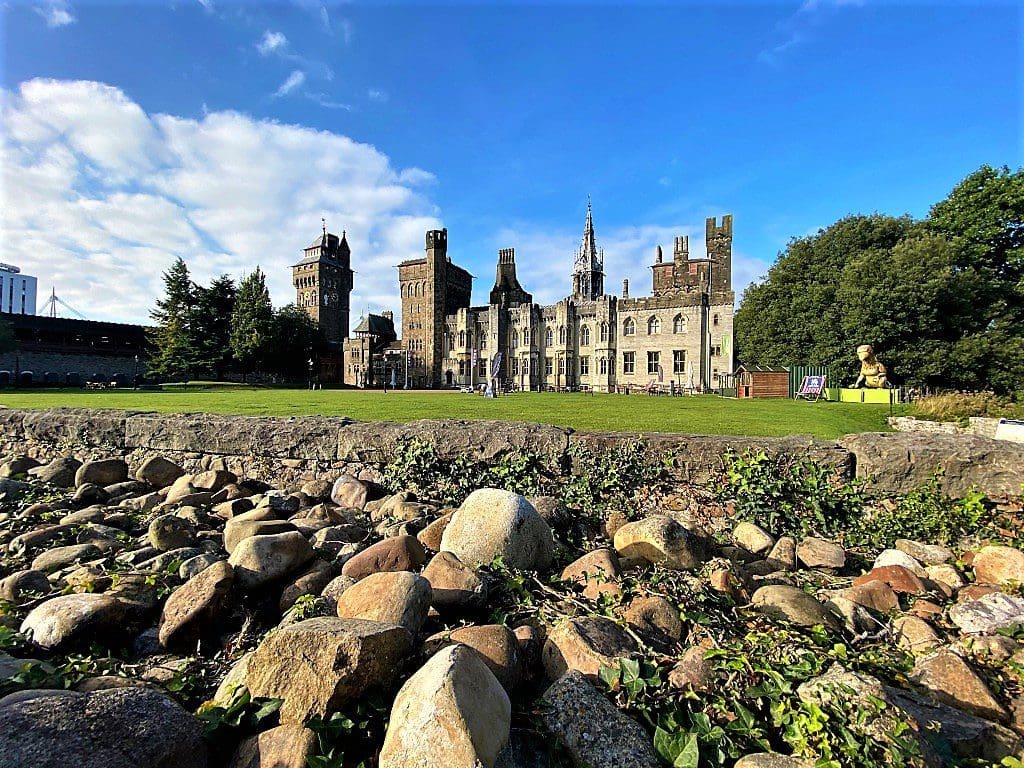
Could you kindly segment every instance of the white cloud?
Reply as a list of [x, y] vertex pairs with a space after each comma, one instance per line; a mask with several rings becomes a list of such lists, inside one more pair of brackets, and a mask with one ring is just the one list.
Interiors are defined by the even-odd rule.
[[867, 0], [804, 0], [797, 10], [777, 24], [775, 30], [777, 38], [781, 39], [758, 52], [757, 59], [762, 64], [776, 64], [782, 56], [812, 39], [812, 31], [821, 24], [827, 14], [843, 7], [858, 7], [864, 5]]
[[417, 168], [396, 169], [378, 149], [335, 133], [282, 124], [232, 112], [208, 112], [198, 119], [148, 114], [119, 90], [99, 83], [34, 80], [2, 95], [2, 120], [7, 129], [0, 139], [0, 241], [4, 242], [4, 258], [39, 278], [41, 286], [55, 286], [60, 297], [90, 318], [143, 323], [162, 289], [161, 275], [178, 255], [185, 259], [196, 281], [205, 283], [223, 272], [237, 278], [259, 265], [264, 269], [275, 305], [293, 301], [289, 267], [320, 231], [321, 215], [334, 233], [346, 229], [357, 273], [352, 301], [353, 310], [398, 309], [396, 263], [421, 253], [424, 230], [442, 226], [435, 207], [416, 190], [433, 176]]
[[287, 48], [288, 42], [287, 37], [282, 33], [270, 30], [266, 30], [261, 39], [257, 42], [256, 47], [258, 51], [261, 55], [266, 56], [274, 52], [283, 50]]
[[304, 84], [306, 77], [304, 72], [300, 70], [293, 70], [282, 84], [278, 88], [274, 95], [277, 97], [285, 96]]
[[42, 5], [35, 7], [35, 11], [44, 19], [48, 27], [53, 28], [57, 28], [69, 25], [78, 21], [72, 12], [69, 4], [64, 0], [52, 0]]
[[369, 89], [367, 92], [367, 96], [371, 101], [378, 102], [386, 102], [388, 99], [388, 94], [384, 91], [380, 89]]

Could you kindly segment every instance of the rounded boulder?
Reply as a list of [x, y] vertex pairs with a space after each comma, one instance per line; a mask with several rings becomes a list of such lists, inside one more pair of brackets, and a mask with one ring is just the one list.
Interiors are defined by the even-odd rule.
[[453, 515], [444, 532], [440, 543], [441, 550], [451, 552], [467, 565], [489, 564], [500, 556], [507, 566], [525, 570], [544, 570], [551, 564], [554, 556], [554, 544], [551, 529], [532, 505], [521, 495], [499, 489], [485, 488], [473, 492]]

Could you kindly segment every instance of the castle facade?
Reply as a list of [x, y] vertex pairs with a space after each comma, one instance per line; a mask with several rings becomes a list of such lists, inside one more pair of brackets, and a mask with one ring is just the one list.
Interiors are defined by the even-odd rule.
[[356, 386], [379, 386], [385, 382], [417, 388], [476, 387], [494, 377], [505, 387], [531, 391], [576, 389], [609, 392], [656, 387], [705, 391], [719, 387], [720, 377], [732, 371], [734, 295], [731, 272], [733, 216], [706, 219], [706, 258], [690, 258], [688, 237], [675, 237], [671, 259], [666, 261], [660, 246], [655, 250], [651, 295], [631, 298], [627, 280], [620, 296], [605, 293], [604, 253], [598, 247], [589, 203], [584, 231], [571, 274], [571, 293], [553, 305], [538, 305], [517, 279], [514, 248], [503, 249], [498, 252], [495, 281], [485, 306], [471, 306], [472, 274], [449, 259], [447, 229], [426, 232], [424, 257], [405, 261], [398, 265], [402, 316], [401, 339], [396, 341], [391, 333], [382, 334], [371, 344], [365, 332], [344, 342], [343, 381]]

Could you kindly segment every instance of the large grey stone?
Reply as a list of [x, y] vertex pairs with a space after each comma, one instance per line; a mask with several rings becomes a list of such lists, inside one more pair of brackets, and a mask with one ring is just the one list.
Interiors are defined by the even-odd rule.
[[154, 455], [145, 460], [134, 476], [140, 481], [148, 484], [157, 488], [163, 488], [172, 484], [176, 479], [184, 474], [184, 470], [176, 463], [160, 455]]
[[949, 611], [949, 618], [964, 634], [988, 634], [1002, 628], [1024, 623], [1024, 597], [1013, 596], [1000, 592], [987, 594], [976, 600], [965, 601], [952, 606]]
[[295, 572], [315, 557], [315, 553], [312, 547], [302, 534], [296, 531], [275, 534], [254, 536], [242, 540], [231, 554], [229, 561], [234, 568], [237, 582], [244, 589], [254, 589], [283, 578]]
[[500, 556], [508, 567], [538, 571], [551, 565], [554, 554], [554, 544], [550, 527], [523, 496], [499, 489], [485, 488], [472, 492], [454, 514], [442, 536], [441, 550], [451, 552], [467, 565], [489, 564]]
[[4, 768], [143, 768], [206, 768], [207, 752], [198, 721], [162, 692], [150, 688], [126, 687], [87, 693], [62, 691], [59, 696], [41, 694], [26, 700], [9, 702], [0, 706], [0, 765]]
[[371, 687], [385, 685], [394, 679], [411, 644], [410, 633], [400, 627], [367, 620], [320, 617], [307, 620], [275, 630], [266, 635], [245, 666], [245, 684], [253, 696], [284, 699], [280, 714], [283, 723], [303, 723], [316, 714], [322, 716], [357, 698]]
[[440, 650], [403, 685], [395, 698], [379, 761], [380, 768], [473, 768], [494, 766], [497, 756], [508, 740], [511, 721], [511, 703], [504, 689], [477, 653], [464, 645], [455, 645]]
[[955, 497], [964, 496], [974, 485], [988, 496], [1016, 495], [1024, 482], [1024, 445], [977, 436], [911, 432], [863, 433], [843, 436], [836, 442], [855, 456], [857, 477], [868, 480], [872, 490], [894, 493], [906, 493], [927, 483], [939, 472], [939, 482], [943, 492]]
[[88, 484], [93, 484], [102, 487], [128, 480], [128, 465], [123, 459], [103, 459], [83, 463], [77, 471], [75, 478], [75, 485], [79, 487]]
[[62, 649], [87, 645], [94, 641], [104, 641], [123, 632], [122, 622], [125, 615], [124, 606], [117, 600], [105, 594], [82, 593], [58, 596], [45, 601], [31, 611], [22, 623], [20, 632], [30, 634], [34, 643], [46, 649]]
[[781, 620], [802, 626], [824, 625], [839, 630], [840, 623], [834, 614], [829, 611], [827, 607], [811, 595], [796, 587], [785, 585], [769, 585], [758, 589], [752, 597], [751, 603], [757, 610], [773, 619]]
[[614, 536], [614, 546], [618, 553], [625, 557], [639, 557], [650, 562], [663, 564], [666, 568], [691, 570], [697, 568], [703, 561], [703, 546], [696, 536], [674, 519], [666, 515], [655, 515], [639, 521], [628, 523], [617, 530]]
[[542, 697], [543, 711], [542, 718], [546, 727], [566, 747], [577, 765], [585, 765], [591, 768], [656, 768], [659, 764], [648, 736], [640, 725], [621, 712], [594, 688], [580, 671], [570, 670], [549, 687]]

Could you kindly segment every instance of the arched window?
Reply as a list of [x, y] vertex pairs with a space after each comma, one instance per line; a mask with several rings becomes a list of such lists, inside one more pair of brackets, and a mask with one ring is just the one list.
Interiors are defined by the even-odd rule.
[[660, 333], [660, 321], [656, 316], [652, 316], [648, 321], [647, 326], [647, 331], [649, 335], [656, 334]]
[[717, 313], [713, 315], [713, 326], [718, 326], [719, 322], [719, 316]]
[[607, 374], [607, 357], [601, 357], [599, 361], [599, 372], [602, 376]]
[[545, 332], [545, 346], [552, 346], [554, 342], [553, 329], [548, 327]]
[[588, 346], [590, 343], [590, 331], [588, 326], [585, 325], [580, 328], [580, 344], [583, 346]]
[[511, 333], [511, 347], [514, 349], [518, 347], [519, 343], [519, 334], [514, 328]]
[[630, 336], [635, 335], [636, 330], [635, 321], [631, 318], [626, 318], [623, 323], [623, 336]]
[[605, 321], [600, 324], [600, 342], [608, 342], [609, 326]]
[[459, 331], [459, 344], [460, 348], [465, 347], [466, 341], [466, 335], [465, 331]]
[[559, 326], [559, 331], [558, 335], [560, 344], [564, 344], [566, 341], [566, 330], [564, 326]]
[[687, 319], [681, 314], [677, 314], [673, 320], [673, 333], [679, 334], [680, 333], [686, 333], [687, 329]]

